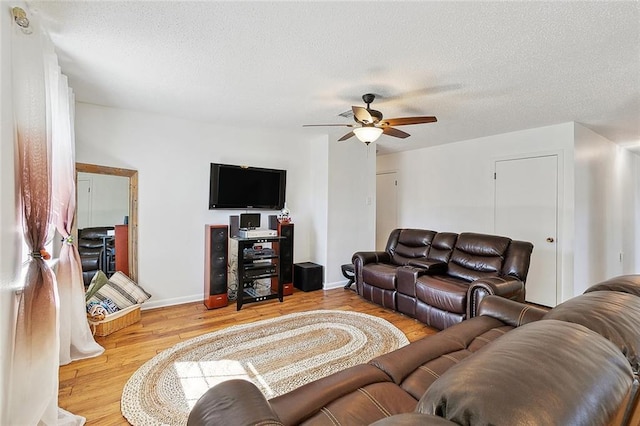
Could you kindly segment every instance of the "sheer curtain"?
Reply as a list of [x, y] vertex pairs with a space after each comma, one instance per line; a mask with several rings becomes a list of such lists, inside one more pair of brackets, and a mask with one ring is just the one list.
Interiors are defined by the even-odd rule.
[[[83, 425], [85, 419], [58, 408], [58, 365], [76, 359], [99, 355], [104, 350], [94, 340], [86, 320], [84, 295], [79, 254], [70, 236], [75, 208], [75, 171], [72, 96], [65, 77], [61, 75], [51, 42], [30, 16], [31, 22], [27, 31], [14, 23], [12, 30], [12, 49], [13, 99], [16, 146], [16, 180], [19, 184], [19, 212], [22, 218], [25, 241], [30, 253], [22, 290], [19, 298], [9, 384], [8, 413], [9, 424], [22, 425]], [[45, 261], [50, 255], [44, 250], [50, 226], [53, 222], [64, 240], [59, 259], [56, 278]]]
[[24, 34], [17, 25], [13, 25], [12, 37], [13, 93], [14, 117], [16, 129], [17, 180], [19, 184], [20, 210], [23, 222], [24, 238], [30, 252], [24, 284], [19, 300], [9, 394], [9, 420], [15, 425], [57, 425], [58, 362], [59, 342], [58, 336], [57, 295], [55, 277], [45, 261], [48, 256], [44, 249], [51, 217], [50, 212], [51, 182], [50, 145], [47, 138], [45, 85], [41, 34], [34, 32], [30, 35]]
[[47, 48], [48, 52], [45, 56], [45, 72], [47, 76], [51, 122], [52, 156], [52, 174], [53, 188], [52, 197], [53, 222], [63, 240], [56, 271], [56, 275], [59, 297], [60, 343], [60, 365], [64, 365], [76, 360], [100, 355], [105, 350], [95, 342], [86, 319], [84, 288], [80, 257], [71, 235], [76, 207], [74, 138], [73, 121], [73, 110], [74, 100], [72, 91], [68, 87], [66, 76], [62, 75], [52, 46], [49, 41]]

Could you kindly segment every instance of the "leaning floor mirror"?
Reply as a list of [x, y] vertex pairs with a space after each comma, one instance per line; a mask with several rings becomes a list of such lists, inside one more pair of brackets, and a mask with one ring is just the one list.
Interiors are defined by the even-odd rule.
[[137, 190], [138, 172], [134, 170], [82, 163], [76, 163], [77, 205], [76, 211], [77, 239], [83, 270], [83, 278], [87, 286], [96, 271], [101, 268], [108, 276], [117, 271], [121, 271], [137, 282], [138, 265], [137, 240]]

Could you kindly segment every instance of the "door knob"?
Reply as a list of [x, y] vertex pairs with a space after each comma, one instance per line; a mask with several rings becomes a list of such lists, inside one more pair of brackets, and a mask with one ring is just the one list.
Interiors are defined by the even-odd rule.
[[555, 241], [553, 237], [547, 237], [546, 240], [549, 243], [553, 243]]

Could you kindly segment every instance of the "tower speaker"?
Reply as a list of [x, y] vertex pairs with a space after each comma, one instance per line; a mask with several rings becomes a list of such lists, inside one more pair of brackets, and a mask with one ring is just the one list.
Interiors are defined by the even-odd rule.
[[228, 305], [227, 283], [228, 243], [229, 231], [227, 225], [205, 225], [205, 261], [204, 284], [204, 304], [209, 309], [224, 307]]
[[[283, 295], [291, 295], [293, 292], [293, 264], [294, 242], [294, 227], [293, 223], [278, 223], [277, 225], [278, 235], [286, 238], [279, 241], [276, 245], [276, 250], [278, 251], [280, 258], [280, 277], [283, 287]], [[272, 289], [277, 290], [276, 283], [272, 281]]]

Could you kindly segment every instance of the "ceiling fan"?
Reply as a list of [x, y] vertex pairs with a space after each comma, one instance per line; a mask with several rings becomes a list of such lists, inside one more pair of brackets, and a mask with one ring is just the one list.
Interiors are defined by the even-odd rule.
[[376, 140], [383, 134], [403, 139], [411, 135], [392, 126], [398, 126], [429, 123], [438, 121], [435, 116], [422, 116], [384, 119], [381, 112], [370, 108], [370, 104], [374, 101], [376, 95], [369, 93], [362, 96], [363, 101], [367, 105], [366, 108], [358, 106], [352, 106], [353, 116], [356, 124], [331, 124], [303, 125], [303, 127], [322, 126], [339, 126], [352, 127], [353, 130], [341, 137], [338, 141], [343, 141], [355, 136], [361, 141], [368, 145]]

